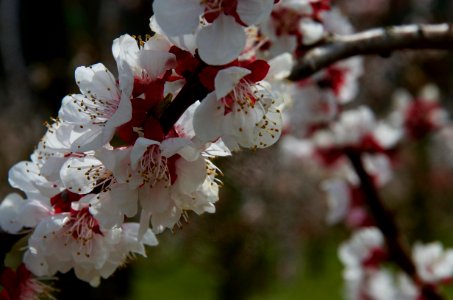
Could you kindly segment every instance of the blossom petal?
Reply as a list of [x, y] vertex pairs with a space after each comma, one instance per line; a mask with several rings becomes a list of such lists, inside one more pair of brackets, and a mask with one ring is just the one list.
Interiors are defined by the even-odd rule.
[[90, 114], [80, 112], [80, 104], [85, 98], [85, 96], [80, 94], [74, 94], [70, 95], [64, 97], [62, 101], [61, 107], [58, 114], [59, 119], [65, 122], [72, 124], [85, 124], [91, 122]]
[[198, 139], [205, 142], [211, 142], [216, 140], [222, 133], [222, 127], [224, 115], [225, 108], [223, 104], [218, 100], [213, 91], [205, 98], [197, 108], [194, 115], [193, 122], [194, 130]]
[[86, 174], [94, 168], [92, 167], [101, 166], [102, 164], [98, 159], [91, 157], [84, 157], [82, 158], [71, 158], [66, 161], [63, 165], [60, 171], [60, 176], [63, 183], [68, 190], [74, 193], [82, 194], [86, 194], [92, 191], [97, 185], [96, 178]]
[[19, 194], [13, 193], [8, 195], [7, 195], [5, 199], [1, 202], [0, 209], [0, 227], [5, 231], [9, 233], [14, 234], [18, 233], [24, 225], [21, 221], [20, 216], [25, 205], [26, 205], [26, 202]]
[[164, 32], [169, 36], [178, 36], [194, 32], [198, 26], [200, 21], [200, 15], [203, 13], [204, 9], [199, 0], [155, 0], [153, 4], [154, 18]]
[[162, 51], [148, 50], [142, 50], [140, 53], [139, 59], [141, 67], [146, 71], [148, 75], [152, 80], [156, 79], [160, 77], [168, 70], [172, 68], [176, 67], [176, 58], [174, 54]]
[[196, 38], [196, 42], [201, 59], [209, 65], [223, 65], [229, 63], [238, 57], [243, 50], [246, 44], [246, 35], [242, 26], [237, 23], [233, 17], [221, 14], [213, 23], [201, 29]]
[[229, 68], [220, 70], [216, 75], [214, 83], [215, 87], [215, 91], [217, 99], [220, 99], [224, 97], [229, 94], [240, 81], [243, 78], [252, 72], [248, 69], [239, 67], [231, 67]]
[[179, 159], [176, 163], [176, 167], [177, 179], [175, 183], [179, 188], [182, 193], [186, 194], [190, 194], [194, 192], [200, 185], [202, 185], [207, 175], [206, 170], [206, 163], [204, 158], [200, 156], [200, 158], [192, 162], [190, 162], [184, 159]]
[[177, 154], [181, 155], [184, 159], [191, 161], [196, 160], [199, 156], [200, 152], [196, 149], [195, 149], [193, 144], [190, 140], [183, 138], [170, 138], [163, 141], [161, 145], [161, 152], [162, 156], [169, 157], [173, 156], [173, 155]]
[[119, 95], [114, 76], [110, 72], [102, 63], [98, 63], [89, 67], [78, 67], [75, 72], [75, 76], [76, 82], [82, 92], [85, 96], [92, 97], [105, 100], [118, 99]]
[[112, 52], [117, 64], [118, 70], [118, 75], [120, 90], [126, 97], [128, 100], [132, 92], [133, 88], [134, 76], [133, 69], [139, 69], [137, 65], [138, 63], [139, 48], [135, 39], [129, 35], [126, 34], [114, 40], [112, 47]]
[[86, 124], [83, 128], [79, 127], [75, 127], [73, 131], [81, 133], [72, 143], [71, 151], [75, 152], [84, 152], [97, 149], [102, 147], [105, 143], [103, 140], [103, 127], [95, 125], [88, 126]]
[[245, 24], [250, 25], [258, 24], [264, 21], [270, 14], [272, 10], [274, 4], [274, 0], [242, 0], [238, 1], [237, 12], [240, 18]]

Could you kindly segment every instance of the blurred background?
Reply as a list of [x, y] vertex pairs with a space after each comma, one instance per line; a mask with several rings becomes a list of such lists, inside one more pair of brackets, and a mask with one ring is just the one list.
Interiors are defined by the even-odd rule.
[[[215, 161], [224, 172], [222, 189], [216, 215], [190, 216], [188, 223], [178, 230], [160, 235], [158, 247], [148, 249], [148, 258], [137, 258], [96, 289], [75, 279], [71, 273], [60, 277], [54, 284], [60, 290], [57, 299], [200, 299], [342, 299], [342, 268], [336, 254], [338, 245], [348, 237], [348, 230], [340, 226], [332, 227], [325, 224], [325, 197], [319, 187], [324, 175], [318, 170], [304, 168], [304, 162], [288, 162], [277, 147], [255, 152], [245, 151], [231, 158]], [[12, 190], [7, 183], [7, 170], [18, 161], [27, 159], [45, 130], [44, 122], [57, 115], [61, 100], [66, 94], [77, 92], [73, 72], [77, 66], [103, 62], [114, 74], [116, 70], [111, 53], [112, 40], [124, 33], [144, 36], [150, 33], [148, 23], [152, 12], [150, 0], [144, 0], [0, 0], [0, 194], [2, 198]], [[402, 148], [396, 179], [382, 191], [384, 200], [397, 213], [398, 221], [410, 242], [440, 240], [447, 246], [453, 247], [453, 180], [453, 148], [432, 147], [423, 142]], [[396, 53], [390, 57], [370, 57], [365, 60], [365, 74], [361, 80], [361, 92], [352, 105], [367, 103], [379, 114], [385, 114], [389, 111], [392, 93], [401, 86], [415, 95], [423, 85], [432, 82], [440, 87], [443, 102], [451, 112], [453, 104], [453, 55], [444, 52], [427, 51], [416, 53]], [[433, 23], [453, 21], [453, 2], [449, 0], [334, 0], [349, 17], [357, 30], [407, 23]]]

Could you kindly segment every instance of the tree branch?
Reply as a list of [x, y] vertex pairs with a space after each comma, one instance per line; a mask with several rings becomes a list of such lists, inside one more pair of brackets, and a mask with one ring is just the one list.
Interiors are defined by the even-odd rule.
[[350, 161], [355, 171], [360, 179], [360, 186], [366, 198], [366, 203], [376, 225], [384, 236], [390, 261], [394, 263], [410, 277], [420, 287], [423, 299], [430, 300], [440, 300], [445, 299], [439, 293], [434, 286], [422, 282], [418, 277], [415, 265], [409, 253], [402, 242], [400, 233], [392, 213], [386, 208], [380, 198], [376, 188], [370, 176], [366, 171], [362, 162], [361, 153], [354, 151], [347, 151], [346, 155]]
[[446, 24], [426, 25], [407, 25], [384, 28], [373, 29], [349, 35], [336, 35], [326, 38], [325, 43], [310, 50], [304, 55], [300, 57], [297, 64], [293, 69], [289, 79], [294, 81], [303, 79], [308, 77], [320, 70], [340, 60], [359, 55], [379, 55], [386, 56], [397, 50], [422, 50], [426, 49], [443, 50], [453, 50], [453, 24]]
[[179, 93], [166, 109], [160, 119], [160, 122], [164, 133], [168, 133], [172, 129], [174, 125], [186, 110], [194, 103], [198, 100], [204, 99], [208, 93], [208, 90], [203, 86], [198, 77], [198, 76], [201, 71], [206, 65], [201, 61], [200, 61], [199, 65], [191, 76], [189, 77]]

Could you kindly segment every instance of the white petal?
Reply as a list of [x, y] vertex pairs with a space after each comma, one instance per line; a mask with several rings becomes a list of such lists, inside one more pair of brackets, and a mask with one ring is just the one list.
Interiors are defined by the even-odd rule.
[[154, 18], [164, 32], [169, 36], [178, 36], [186, 34], [193, 33], [199, 25], [200, 17], [205, 8], [201, 5], [199, 0], [155, 0], [153, 4]]
[[103, 142], [106, 143], [110, 140], [113, 135], [115, 128], [128, 122], [132, 117], [132, 106], [129, 95], [123, 93], [118, 107], [116, 111], [113, 115], [110, 120], [108, 120], [106, 124], [106, 128], [103, 137]]
[[21, 213], [27, 202], [18, 194], [13, 193], [8, 195], [7, 195], [5, 199], [1, 202], [0, 209], [0, 227], [5, 231], [12, 234], [16, 234], [21, 230], [24, 225], [20, 217]]
[[195, 149], [193, 144], [190, 140], [183, 138], [170, 138], [163, 141], [161, 145], [161, 152], [162, 156], [166, 157], [170, 157], [178, 153], [187, 160], [192, 161], [198, 158], [200, 153], [197, 149]]
[[268, 61], [270, 68], [265, 80], [282, 80], [289, 76], [293, 67], [294, 63], [294, 59], [290, 53], [284, 53], [280, 55], [279, 55]]
[[101, 148], [105, 143], [103, 140], [103, 127], [96, 125], [86, 125], [82, 128], [75, 126], [73, 132], [76, 133], [76, 131], [79, 135], [72, 143], [71, 148], [72, 152], [86, 152], [91, 150], [95, 150]]
[[222, 98], [229, 94], [240, 81], [242, 78], [251, 73], [251, 71], [245, 68], [237, 67], [228, 67], [230, 68], [223, 69], [218, 72], [215, 78], [215, 92], [218, 100]]
[[239, 0], [237, 7], [237, 12], [241, 20], [248, 25], [258, 24], [262, 22], [269, 17], [272, 10], [274, 4], [274, 0]]
[[175, 183], [178, 187], [181, 192], [185, 194], [190, 194], [197, 190], [200, 185], [202, 185], [207, 175], [206, 172], [206, 163], [203, 157], [201, 157], [197, 160], [192, 162], [187, 161], [184, 159], [179, 159], [176, 163], [176, 167], [177, 179]]
[[88, 67], [78, 67], [75, 72], [75, 78], [78, 85], [83, 94], [89, 97], [94, 97], [98, 99], [108, 100], [117, 99], [119, 98], [119, 92], [116, 85], [116, 81], [114, 77], [106, 67], [103, 64], [99, 63]]
[[[196, 33], [186, 34], [177, 36], [167, 37], [170, 42], [174, 45], [181, 49], [186, 50], [193, 54], [194, 56], [196, 49], [196, 44], [195, 39]], [[152, 31], [158, 33], [156, 34], [165, 35], [164, 31], [161, 28], [157, 23], [154, 16], [153, 15], [150, 19], [150, 27]]]
[[92, 166], [101, 166], [101, 162], [97, 159], [92, 157], [85, 157], [81, 158], [71, 158], [66, 161], [63, 165], [60, 172], [60, 176], [62, 181], [66, 188], [72, 192], [80, 194], [85, 194], [90, 192], [96, 187], [97, 181], [96, 183], [97, 178], [91, 177], [88, 175], [86, 175], [87, 171], [92, 170]]
[[225, 146], [224, 142], [220, 139], [216, 141], [216, 142], [209, 145], [204, 152], [209, 156], [218, 157], [231, 156], [232, 154], [230, 150]]
[[238, 57], [243, 50], [246, 44], [246, 35], [242, 26], [237, 23], [233, 17], [221, 14], [213, 23], [201, 29], [197, 36], [196, 41], [201, 59], [209, 65], [223, 65], [232, 61]]
[[166, 186], [166, 182], [160, 181], [152, 187], [146, 185], [139, 189], [139, 199], [143, 210], [153, 213], [161, 213], [167, 210], [171, 204], [170, 193], [170, 188]]
[[35, 186], [34, 182], [45, 180], [42, 176], [39, 175], [40, 171], [38, 167], [34, 164], [26, 161], [22, 161], [13, 166], [9, 171], [8, 175], [9, 183], [12, 187], [18, 188], [27, 193], [39, 193], [39, 191]]
[[281, 35], [271, 42], [270, 53], [271, 56], [274, 57], [281, 54], [286, 52], [291, 53], [292, 53], [296, 50], [298, 42], [296, 37], [291, 35]]
[[119, 38], [115, 39], [112, 46], [112, 52], [115, 59], [117, 63], [118, 69], [118, 75], [121, 92], [129, 99], [133, 89], [134, 76], [133, 69], [139, 69], [137, 65], [138, 61], [139, 48], [136, 40], [132, 37], [128, 35], [124, 35]]
[[195, 133], [193, 127], [193, 121], [194, 115], [196, 110], [200, 104], [200, 101], [197, 101], [191, 105], [183, 114], [176, 123], [175, 125], [175, 129], [180, 137], [191, 139], [195, 136]]
[[314, 22], [311, 20], [304, 19], [299, 25], [301, 31], [303, 36], [303, 44], [308, 45], [309, 45], [313, 44], [317, 42], [323, 37], [324, 33], [324, 27], [321, 23]]
[[171, 205], [168, 210], [162, 213], [158, 214], [154, 214], [151, 221], [152, 227], [154, 232], [159, 233], [160, 233], [167, 228], [172, 229], [181, 217], [182, 210], [174, 205]]
[[36, 226], [43, 220], [51, 215], [52, 209], [48, 203], [45, 205], [42, 201], [34, 200], [29, 199], [23, 209], [20, 217], [22, 221], [23, 226], [32, 228]]
[[221, 136], [222, 132], [222, 127], [224, 115], [225, 108], [223, 104], [218, 100], [214, 92], [210, 93], [207, 96], [196, 109], [193, 120], [193, 125], [197, 138], [204, 142], [210, 142], [214, 141]]
[[143, 69], [145, 69], [150, 79], [156, 79], [160, 77], [168, 70], [176, 66], [176, 58], [174, 54], [166, 52], [161, 51], [147, 50], [141, 50], [139, 58], [140, 64]]
[[90, 123], [91, 121], [90, 115], [80, 111], [80, 107], [79, 103], [85, 99], [85, 96], [80, 94], [69, 95], [64, 97], [62, 101], [61, 107], [58, 115], [60, 120], [72, 124], [83, 124]]

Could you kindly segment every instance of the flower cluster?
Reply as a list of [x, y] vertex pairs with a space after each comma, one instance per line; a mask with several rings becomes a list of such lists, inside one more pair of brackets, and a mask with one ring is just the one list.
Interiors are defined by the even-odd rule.
[[0, 205], [0, 226], [10, 234], [29, 233], [28, 244], [23, 258], [26, 268], [37, 276], [48, 276], [73, 270], [78, 278], [96, 286], [135, 254], [146, 255], [145, 246], [155, 246], [158, 242], [155, 235], [182, 225], [192, 211], [198, 214], [215, 212], [215, 203], [219, 197], [219, 170], [212, 161], [216, 157], [226, 156], [242, 148], [254, 149], [272, 146], [282, 133], [282, 97], [268, 82], [274, 75], [268, 62], [259, 58], [255, 50], [246, 47], [256, 40], [247, 34], [253, 26], [270, 16], [275, 1], [155, 1], [150, 25], [154, 35], [144, 40], [126, 34], [114, 40], [112, 50], [117, 67], [117, 77], [101, 63], [75, 69], [75, 79], [81, 93], [64, 96], [58, 118], [54, 119], [28, 161], [21, 162], [10, 168], [9, 179], [11, 186], [24, 192], [9, 194]]
[[362, 177], [370, 180], [368, 189], [380, 189], [391, 180], [397, 159], [395, 154], [404, 141], [425, 140], [438, 131], [450, 136], [448, 115], [439, 103], [440, 93], [433, 85], [425, 86], [417, 98], [404, 91], [396, 92], [393, 111], [386, 118], [379, 118], [366, 106], [349, 106], [358, 93], [359, 79], [363, 72], [361, 58], [351, 58], [334, 64], [308, 78], [294, 82], [286, 81], [296, 60], [334, 35], [350, 34], [355, 30], [345, 16], [327, 0], [154, 0], [153, 5], [154, 16], [150, 17], [150, 35], [144, 39], [126, 34], [114, 40], [112, 50], [117, 69], [112, 73], [101, 63], [76, 68], [75, 81], [81, 92], [64, 97], [57, 118], [53, 119], [29, 160], [14, 165], [9, 171], [9, 184], [22, 192], [9, 194], [0, 205], [0, 227], [5, 233], [29, 235], [22, 263], [17, 272], [5, 268], [2, 276], [3, 294], [21, 293], [30, 299], [48, 290], [31, 276], [47, 277], [73, 270], [78, 278], [96, 286], [136, 254], [146, 256], [146, 246], [158, 245], [156, 235], [182, 225], [191, 214], [215, 213], [221, 182], [217, 175], [222, 173], [213, 162], [218, 157], [224, 157], [242, 149], [256, 150], [274, 145], [283, 135], [281, 146], [283, 155], [291, 161], [308, 161], [317, 171], [324, 170], [328, 177], [321, 185], [327, 196], [327, 223], [332, 224], [344, 223], [354, 231], [351, 240], [340, 245], [339, 256], [345, 267], [346, 294], [349, 299], [419, 299], [425, 286], [436, 287], [449, 281], [453, 274], [453, 254], [439, 244], [415, 245], [412, 257], [417, 273], [410, 278], [387, 270], [383, 265], [393, 259], [388, 240], [370, 211]]

